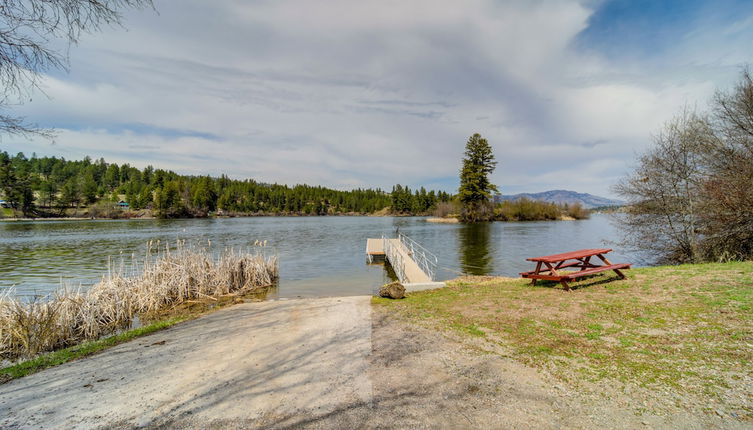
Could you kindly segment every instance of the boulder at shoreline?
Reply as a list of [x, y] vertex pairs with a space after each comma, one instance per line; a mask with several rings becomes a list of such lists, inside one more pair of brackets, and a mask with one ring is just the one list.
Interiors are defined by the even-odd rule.
[[392, 283], [384, 285], [380, 288], [379, 296], [388, 298], [397, 299], [401, 299], [405, 297], [405, 287], [399, 282], [392, 282]]

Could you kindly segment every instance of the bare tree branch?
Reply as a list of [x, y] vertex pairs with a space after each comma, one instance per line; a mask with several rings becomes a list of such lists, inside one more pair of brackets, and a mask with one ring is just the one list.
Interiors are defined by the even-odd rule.
[[[153, 7], [152, 0], [0, 0], [0, 82], [2, 86], [0, 93], [0, 109], [7, 109], [10, 105], [21, 103], [39, 85], [41, 76], [46, 72], [54, 69], [66, 70], [68, 63], [67, 52], [59, 52], [53, 45], [54, 41], [63, 40], [70, 46], [77, 43], [82, 33], [100, 31], [104, 25], [120, 25], [122, 20], [121, 9]], [[0, 112], [0, 133], [20, 135], [50, 135], [50, 130], [41, 129], [23, 119]]]
[[640, 157], [638, 169], [615, 187], [615, 191], [630, 203], [621, 221], [626, 245], [652, 253], [658, 260], [668, 262], [694, 262], [700, 260], [700, 236], [698, 226], [699, 209], [698, 196], [703, 183], [704, 161], [704, 151], [712, 135], [709, 123], [704, 117], [686, 109], [674, 119], [667, 123], [661, 133], [654, 138], [654, 147]]
[[624, 233], [624, 244], [650, 252], [660, 261], [671, 262], [720, 261], [732, 259], [740, 260], [753, 258], [753, 80], [749, 71], [745, 69], [739, 82], [731, 92], [717, 92], [714, 101], [712, 116], [708, 118], [686, 110], [668, 124], [654, 140], [654, 146], [645, 154], [640, 157], [637, 169], [615, 187], [615, 191], [630, 203], [620, 223]]

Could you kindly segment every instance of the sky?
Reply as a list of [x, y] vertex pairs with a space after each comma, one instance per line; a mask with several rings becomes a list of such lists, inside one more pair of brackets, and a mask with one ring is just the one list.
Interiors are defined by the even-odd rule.
[[193, 175], [226, 175], [274, 183], [322, 185], [335, 188], [378, 187], [389, 190], [396, 183], [455, 192], [465, 141], [478, 132], [490, 142], [499, 165], [491, 178], [504, 194], [566, 189], [614, 198], [610, 187], [627, 173], [664, 123], [686, 106], [705, 110], [715, 91], [733, 86], [745, 64], [753, 62], [753, 4], [749, 1], [655, 1], [647, 0], [565, 1], [467, 1], [237, 0], [155, 0], [156, 10], [127, 11], [123, 26], [84, 36], [79, 44], [70, 48], [70, 70], [50, 72], [43, 80], [43, 90], [12, 112], [58, 132], [53, 140], [0, 136], [0, 150], [78, 159], [88, 156], [141, 167], [151, 165]]

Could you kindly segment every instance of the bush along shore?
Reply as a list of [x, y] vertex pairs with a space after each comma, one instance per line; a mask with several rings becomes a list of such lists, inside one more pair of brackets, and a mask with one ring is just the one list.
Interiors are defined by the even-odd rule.
[[260, 249], [254, 252], [242, 252], [231, 249], [215, 254], [209, 249], [187, 247], [180, 242], [176, 248], [151, 244], [143, 261], [134, 261], [128, 274], [124, 267], [110, 271], [101, 281], [87, 290], [63, 288], [47, 298], [24, 299], [14, 296], [9, 292], [0, 298], [0, 359], [9, 360], [28, 359], [45, 352], [67, 348], [88, 341], [95, 341], [117, 333], [121, 333], [139, 323], [145, 322], [180, 306], [196, 302], [217, 301], [224, 297], [254, 292], [272, 286], [278, 278], [278, 262], [276, 256], [265, 256]]
[[[542, 221], [565, 220], [581, 220], [590, 218], [590, 211], [584, 208], [579, 203], [569, 204], [560, 204], [523, 198], [516, 200], [509, 200], [494, 204], [490, 202], [480, 206], [482, 211], [488, 214], [483, 219], [490, 221]], [[428, 221], [433, 222], [455, 223], [461, 219], [462, 206], [456, 202], [442, 202], [437, 205]]]

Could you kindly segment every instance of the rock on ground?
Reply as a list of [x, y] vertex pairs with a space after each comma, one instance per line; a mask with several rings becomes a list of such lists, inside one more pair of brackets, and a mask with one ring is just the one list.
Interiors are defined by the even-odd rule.
[[401, 299], [405, 297], [405, 293], [406, 289], [401, 283], [397, 282], [392, 282], [381, 287], [379, 292], [379, 296], [387, 298], [397, 299]]

